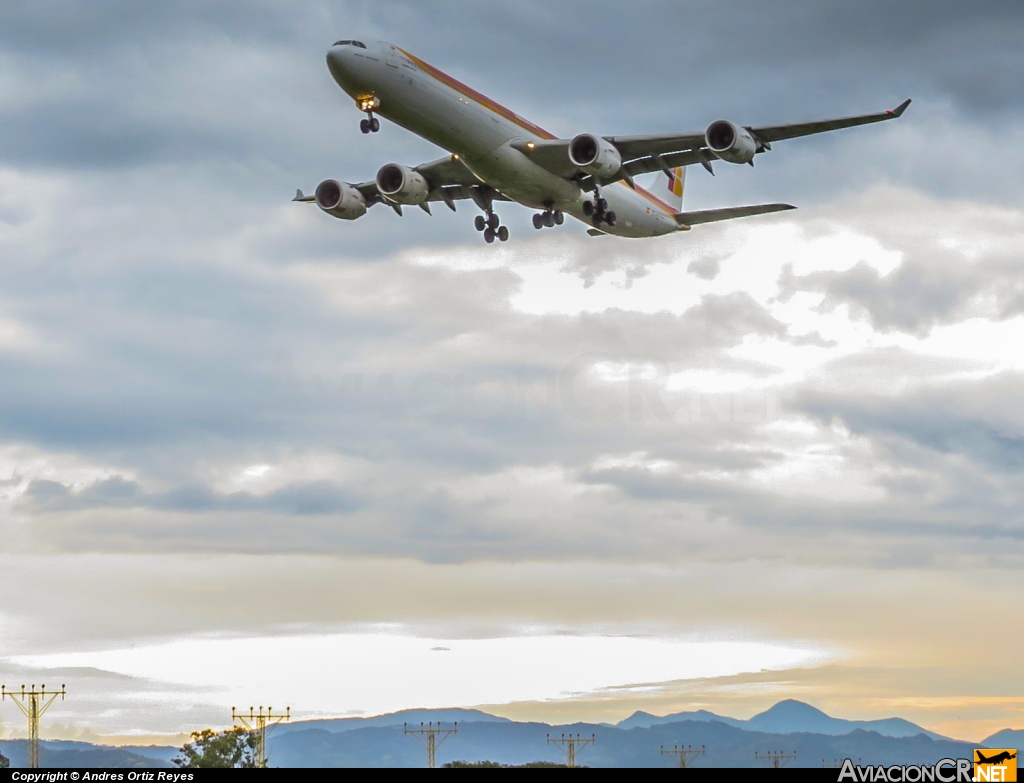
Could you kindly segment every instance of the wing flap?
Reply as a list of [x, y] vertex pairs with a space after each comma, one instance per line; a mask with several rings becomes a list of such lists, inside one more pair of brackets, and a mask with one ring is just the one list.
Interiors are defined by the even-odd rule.
[[769, 213], [791, 210], [797, 208], [788, 204], [775, 203], [769, 204], [735, 207], [679, 213], [675, 216], [678, 223], [682, 226], [689, 226]]

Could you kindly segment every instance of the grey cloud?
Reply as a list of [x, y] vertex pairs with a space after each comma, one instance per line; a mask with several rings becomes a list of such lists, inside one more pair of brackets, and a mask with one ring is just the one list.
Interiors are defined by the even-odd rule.
[[328, 481], [292, 485], [261, 496], [249, 492], [217, 493], [207, 487], [195, 485], [179, 487], [163, 493], [145, 492], [138, 483], [115, 476], [95, 483], [76, 491], [58, 482], [38, 479], [30, 482], [24, 493], [26, 510], [35, 513], [47, 513], [107, 508], [146, 508], [154, 510], [193, 513], [216, 511], [268, 511], [298, 516], [349, 513], [361, 505], [355, 493]]
[[982, 285], [1005, 291], [1005, 286], [993, 276], [986, 279], [976, 271], [961, 266], [943, 268], [924, 263], [905, 263], [885, 277], [865, 262], [860, 262], [844, 272], [816, 272], [802, 277], [794, 276], [790, 268], [780, 281], [780, 285], [788, 294], [800, 290], [824, 292], [826, 296], [821, 306], [825, 311], [841, 303], [853, 304], [855, 312], [867, 314], [876, 329], [883, 331], [899, 330], [919, 334], [927, 333], [935, 324], [948, 322], [962, 315], [966, 304], [980, 295]]
[[[929, 451], [971, 459], [982, 465], [988, 471], [1018, 474], [1024, 467], [1024, 425], [1015, 402], [1024, 386], [1024, 376], [1012, 371], [978, 380], [943, 380], [896, 396], [882, 384], [875, 392], [865, 389], [855, 396], [837, 393], [838, 389], [806, 388], [795, 397], [794, 404], [820, 419], [840, 418], [854, 433], [871, 435], [884, 443], [888, 439], [905, 440]], [[870, 372], [868, 363], [860, 363], [858, 373]], [[836, 368], [839, 378], [844, 371], [841, 366]]]

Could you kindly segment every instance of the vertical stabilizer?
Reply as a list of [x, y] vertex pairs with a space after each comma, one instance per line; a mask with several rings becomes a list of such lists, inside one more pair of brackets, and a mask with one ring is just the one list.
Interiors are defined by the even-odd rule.
[[682, 211], [683, 195], [684, 189], [685, 171], [685, 167], [676, 167], [669, 170], [666, 183], [663, 189], [659, 188], [655, 195], [661, 197], [663, 201], [675, 209], [677, 213]]

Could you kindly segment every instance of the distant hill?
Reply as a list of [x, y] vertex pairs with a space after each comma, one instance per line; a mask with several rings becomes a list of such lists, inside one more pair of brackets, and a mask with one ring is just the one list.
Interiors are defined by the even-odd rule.
[[1000, 748], [1011, 748], [1024, 749], [1024, 730], [1003, 729], [987, 738], [983, 741], [983, 745], [987, 747]]
[[834, 718], [812, 706], [796, 700], [785, 700], [746, 721], [717, 715], [704, 710], [678, 713], [660, 717], [639, 711], [618, 724], [619, 728], [642, 728], [687, 720], [698, 721], [716, 721], [738, 728], [743, 728], [764, 733], [781, 734], [800, 732], [838, 736], [850, 733], [858, 729], [875, 732], [887, 737], [911, 737], [921, 733], [933, 739], [949, 739], [906, 720], [898, 718], [864, 721], [857, 721]]
[[278, 736], [298, 730], [319, 729], [334, 733], [361, 728], [395, 726], [401, 727], [405, 723], [418, 726], [419, 723], [442, 722], [447, 725], [457, 722], [510, 722], [508, 719], [496, 716], [474, 709], [412, 709], [370, 717], [359, 717], [302, 721], [281, 724], [272, 731], [274, 735]]
[[[122, 748], [94, 745], [88, 743], [74, 742], [47, 741], [40, 744], [40, 765], [45, 768], [166, 768], [172, 766], [169, 762], [135, 753]], [[28, 740], [0, 741], [0, 751], [10, 759], [10, 767], [15, 768], [28, 768]]]
[[[617, 725], [595, 724], [551, 725], [515, 722], [476, 710], [410, 710], [366, 718], [301, 721], [277, 727], [268, 739], [268, 751], [272, 767], [424, 767], [426, 751], [412, 738], [403, 734], [402, 723], [441, 722], [447, 727], [458, 721], [458, 732], [437, 749], [437, 764], [459, 761], [521, 765], [540, 761], [565, 762], [559, 749], [545, 740], [566, 733], [596, 736], [597, 742], [580, 753], [579, 763], [594, 767], [672, 767], [672, 759], [659, 753], [661, 746], [683, 745], [706, 746], [706, 754], [691, 761], [694, 767], [757, 767], [755, 752], [795, 751], [798, 759], [789, 766], [820, 767], [849, 757], [864, 764], [903, 764], [932, 763], [941, 758], [971, 757], [974, 744], [947, 739], [899, 718], [874, 721], [850, 721], [834, 718], [803, 702], [786, 700], [748, 720], [732, 719], [703, 710], [660, 717], [639, 711]], [[168, 767], [178, 748], [161, 746], [104, 747], [82, 742], [43, 741], [43, 762], [45, 767]], [[980, 743], [988, 747], [1024, 747], [1024, 731], [1006, 729]], [[27, 743], [23, 740], [0, 742], [0, 751], [10, 759], [12, 767], [27, 766]]]
[[[848, 757], [872, 764], [933, 763], [942, 757], [971, 757], [973, 744], [933, 739], [922, 734], [901, 739], [859, 729], [841, 736], [805, 733], [777, 734], [744, 730], [716, 721], [685, 721], [642, 728], [626, 729], [590, 724], [555, 726], [537, 723], [460, 723], [458, 732], [437, 749], [438, 765], [457, 760], [472, 762], [482, 760], [518, 765], [536, 761], [564, 761], [559, 748], [546, 742], [547, 735], [560, 736], [562, 732], [596, 737], [596, 744], [580, 752], [579, 763], [594, 767], [671, 767], [672, 759], [660, 754], [660, 747], [676, 744], [706, 745], [707, 753], [693, 761], [693, 766], [722, 767], [758, 767], [754, 752], [796, 751], [798, 759], [789, 766], [815, 767]], [[401, 727], [366, 727], [334, 733], [319, 729], [300, 730], [272, 738], [267, 745], [272, 767], [424, 767], [425, 751], [413, 738], [404, 735]]]

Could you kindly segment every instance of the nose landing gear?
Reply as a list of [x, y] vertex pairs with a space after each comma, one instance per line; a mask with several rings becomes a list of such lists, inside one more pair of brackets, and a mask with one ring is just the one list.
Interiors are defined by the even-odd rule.
[[493, 243], [496, 238], [502, 242], [508, 241], [509, 233], [507, 226], [500, 225], [500, 219], [497, 214], [490, 210], [487, 210], [487, 216], [478, 215], [475, 219], [474, 223], [476, 230], [482, 232], [485, 242], [489, 243]]
[[359, 109], [367, 114], [367, 118], [360, 121], [360, 129], [363, 134], [374, 133], [380, 131], [380, 124], [378, 119], [372, 113], [380, 107], [380, 101], [376, 96], [360, 97], [356, 102]]

